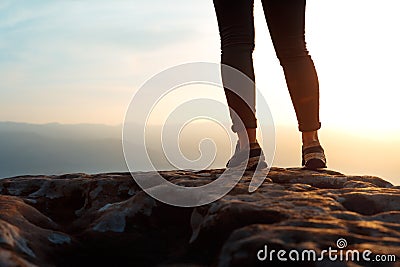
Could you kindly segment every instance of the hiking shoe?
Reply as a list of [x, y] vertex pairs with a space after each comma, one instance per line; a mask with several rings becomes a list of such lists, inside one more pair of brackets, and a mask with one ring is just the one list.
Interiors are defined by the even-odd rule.
[[319, 143], [305, 148], [304, 147], [303, 145], [302, 150], [302, 167], [303, 165], [306, 169], [310, 169], [313, 170], [323, 168], [327, 168], [326, 162], [326, 158], [324, 152], [324, 150], [320, 144]]
[[[240, 149], [239, 141], [237, 143], [234, 154], [231, 158], [226, 165], [227, 168], [245, 168], [245, 170], [254, 170], [264, 168], [268, 166], [265, 161], [265, 157], [261, 148], [257, 142], [251, 143], [249, 148]], [[246, 163], [247, 160], [247, 165]]]

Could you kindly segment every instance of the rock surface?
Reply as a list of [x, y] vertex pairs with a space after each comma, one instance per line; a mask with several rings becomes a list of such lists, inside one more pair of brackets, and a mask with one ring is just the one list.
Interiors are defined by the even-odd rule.
[[[271, 266], [400, 266], [400, 188], [380, 178], [367, 176], [348, 176], [328, 170], [318, 172], [299, 169], [272, 168], [262, 186], [252, 194], [248, 192], [251, 173], [247, 173], [233, 190], [221, 199], [210, 204], [194, 208], [182, 208], [170, 206], [155, 200], [142, 191], [128, 173], [113, 173], [92, 175], [82, 174], [71, 174], [59, 176], [26, 176], [0, 180], [0, 266], [266, 266], [273, 262]], [[332, 261], [326, 257], [317, 261], [285, 262], [279, 261], [275, 253], [273, 258], [260, 261], [257, 257], [261, 250], [286, 250], [286, 259], [291, 249], [300, 254], [306, 250], [315, 250], [318, 258], [322, 251], [329, 248], [343, 251], [356, 250], [362, 251], [371, 250], [370, 261]], [[199, 172], [183, 171], [160, 172], [169, 181], [195, 187], [215, 180], [224, 170], [220, 169]], [[378, 263], [372, 260], [378, 255], [394, 255], [395, 262]], [[144, 173], [150, 176], [155, 173]]]

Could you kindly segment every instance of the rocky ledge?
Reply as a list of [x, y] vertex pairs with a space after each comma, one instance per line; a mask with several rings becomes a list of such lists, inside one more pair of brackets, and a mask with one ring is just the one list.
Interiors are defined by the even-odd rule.
[[[128, 173], [112, 173], [92, 175], [82, 174], [72, 174], [57, 176], [25, 176], [0, 180], [0, 266], [259, 266], [281, 266], [400, 266], [400, 188], [378, 177], [364, 176], [348, 176], [328, 170], [318, 172], [292, 168], [272, 168], [262, 186], [252, 194], [248, 192], [251, 173], [247, 173], [235, 188], [221, 199], [210, 204], [194, 208], [179, 208], [156, 201], [141, 190]], [[193, 186], [208, 183], [217, 178], [224, 169], [197, 172], [185, 171], [166, 171], [160, 173], [169, 181]], [[329, 248], [344, 252], [358, 250], [360, 261], [333, 260], [320, 254]], [[316, 251], [317, 260], [294, 261], [297, 255], [310, 250]], [[276, 253], [285, 249], [288, 262], [278, 260]], [[377, 255], [386, 255], [387, 260], [384, 264], [375, 260]], [[364, 260], [360, 255], [370, 249], [369, 261]], [[274, 249], [275, 254], [269, 254]]]

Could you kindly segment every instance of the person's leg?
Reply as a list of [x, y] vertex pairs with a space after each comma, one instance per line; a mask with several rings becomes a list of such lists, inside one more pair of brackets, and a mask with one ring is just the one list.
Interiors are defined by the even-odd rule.
[[[229, 106], [235, 113], [231, 112], [232, 124], [233, 122], [232, 130], [238, 134], [240, 147], [243, 148], [245, 144], [256, 142], [256, 130], [257, 124], [255, 114], [255, 99], [254, 74], [252, 54], [254, 49], [254, 30], [253, 7], [253, 1], [249, 0], [214, 0], [214, 5], [217, 17], [221, 42], [221, 63], [232, 67], [240, 71], [249, 77], [254, 83], [247, 83], [239, 88], [234, 88], [240, 91], [240, 96], [228, 88], [224, 88], [227, 101]], [[227, 75], [223, 70], [221, 75], [225, 86], [229, 75]], [[245, 129], [239, 126], [244, 125]]]
[[[287, 84], [298, 122], [299, 129], [302, 133], [303, 150], [312, 147], [320, 147], [318, 137], [318, 130], [321, 126], [319, 118], [319, 86], [318, 79], [314, 64], [310, 56], [306, 47], [305, 36], [305, 12], [306, 0], [262, 0], [263, 7], [271, 37], [278, 58], [283, 68]], [[322, 152], [320, 157], [324, 162], [316, 166], [325, 167], [325, 161], [322, 148], [319, 148]], [[317, 149], [311, 149], [313, 157], [317, 155]]]
[[319, 112], [319, 87], [317, 74], [312, 60], [306, 47], [305, 38], [305, 0], [262, 0], [267, 22], [276, 53], [284, 71], [287, 84], [299, 124], [299, 130], [302, 132], [312, 132], [320, 129]]

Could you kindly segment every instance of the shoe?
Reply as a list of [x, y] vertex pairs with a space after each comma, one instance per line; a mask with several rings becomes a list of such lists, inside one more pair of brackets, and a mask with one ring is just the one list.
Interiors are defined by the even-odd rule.
[[[238, 141], [237, 143], [234, 154], [231, 158], [226, 165], [227, 168], [236, 168], [240, 169], [245, 168], [245, 170], [256, 170], [268, 167], [267, 163], [265, 161], [265, 157], [261, 148], [257, 142], [251, 143], [249, 148], [241, 149]], [[247, 165], [245, 165], [247, 160]]]
[[303, 166], [307, 169], [314, 170], [322, 168], [327, 168], [326, 162], [326, 158], [324, 152], [324, 150], [320, 144], [319, 143], [305, 148], [304, 147], [303, 145], [302, 150], [302, 166]]

